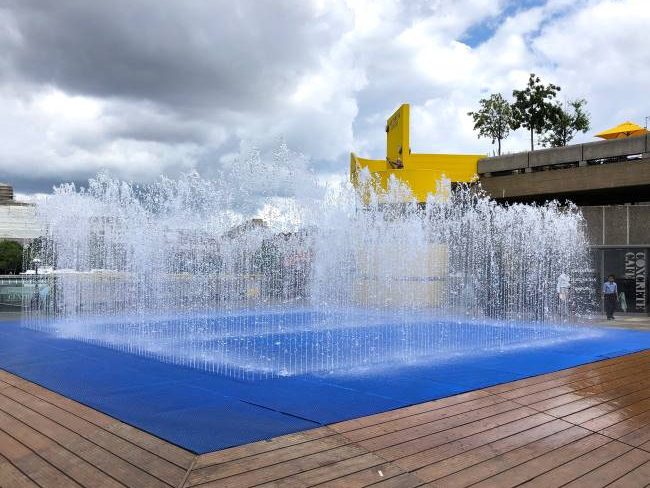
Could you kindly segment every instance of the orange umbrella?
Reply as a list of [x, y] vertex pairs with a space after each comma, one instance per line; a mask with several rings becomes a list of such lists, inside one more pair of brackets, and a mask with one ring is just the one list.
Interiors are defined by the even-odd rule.
[[629, 121], [627, 121], [614, 127], [603, 131], [595, 135], [604, 139], [613, 139], [626, 137], [643, 135], [649, 132], [648, 130], [636, 124]]

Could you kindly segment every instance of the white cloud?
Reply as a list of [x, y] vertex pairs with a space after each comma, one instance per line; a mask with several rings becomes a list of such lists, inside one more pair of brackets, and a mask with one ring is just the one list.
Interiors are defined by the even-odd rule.
[[646, 0], [607, 1], [593, 2], [569, 16], [547, 25], [541, 34], [533, 43], [534, 47], [554, 68], [554, 73], [565, 90], [564, 96], [571, 98], [583, 96], [587, 98], [592, 118], [593, 133], [612, 126], [625, 120], [634, 120], [642, 124], [645, 116], [650, 115], [648, 88], [650, 84], [650, 51], [648, 47], [648, 26], [650, 22], [650, 5]]
[[[339, 178], [347, 172], [349, 150], [368, 157], [384, 158], [385, 145], [384, 120], [400, 103], [411, 102], [413, 151], [487, 153], [492, 150], [489, 140], [477, 139], [466, 113], [476, 108], [479, 99], [495, 91], [509, 96], [513, 88], [522, 87], [531, 71], [563, 87], [562, 98], [587, 97], [594, 131], [628, 119], [643, 123], [643, 117], [650, 114], [646, 92], [650, 82], [650, 51], [646, 48], [650, 9], [646, 0], [550, 0], [525, 9], [513, 0], [410, 1], [400, 0], [280, 1], [271, 8], [258, 8], [259, 3], [242, 1], [224, 17], [211, 15], [227, 3], [204, 4], [195, 0], [163, 7], [153, 0], [120, 3], [123, 13], [115, 17], [102, 5], [88, 4], [81, 10], [68, 0], [55, 3], [26, 0], [0, 10], [0, 85], [0, 127], [5, 137], [0, 156], [2, 175], [24, 192], [45, 191], [53, 182], [87, 178], [103, 167], [124, 178], [151, 180], [161, 173], [173, 174], [195, 168], [206, 174], [233, 159], [241, 139], [256, 141], [264, 151], [283, 136], [291, 148], [308, 156], [327, 179]], [[523, 150], [527, 145], [527, 135], [520, 130], [504, 142], [505, 151]], [[483, 26], [488, 37], [476, 47], [463, 42], [467, 31]], [[80, 19], [93, 20], [96, 30], [72, 28]]]

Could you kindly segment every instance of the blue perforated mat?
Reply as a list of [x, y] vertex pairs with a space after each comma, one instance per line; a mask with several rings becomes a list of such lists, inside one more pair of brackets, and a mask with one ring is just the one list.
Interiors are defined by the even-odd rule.
[[460, 358], [436, 364], [423, 364], [400, 368], [386, 368], [360, 374], [307, 375], [252, 381], [243, 381], [169, 364], [47, 334], [21, 327], [15, 322], [0, 322], [0, 367], [192, 451], [202, 453], [316, 427], [334, 422], [371, 414], [514, 380], [626, 354], [650, 348], [650, 332], [605, 328], [600, 336], [505, 352]]

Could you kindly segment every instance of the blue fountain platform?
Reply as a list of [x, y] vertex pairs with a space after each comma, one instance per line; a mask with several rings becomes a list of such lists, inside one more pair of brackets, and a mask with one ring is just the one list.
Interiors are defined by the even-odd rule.
[[203, 453], [397, 408], [485, 387], [631, 353], [650, 348], [650, 332], [631, 330], [603, 328], [597, 336], [534, 347], [455, 358], [444, 362], [385, 368], [361, 374], [315, 374], [250, 381], [245, 381], [178, 366], [24, 328], [17, 322], [0, 322], [0, 368], [43, 386], [196, 453]]

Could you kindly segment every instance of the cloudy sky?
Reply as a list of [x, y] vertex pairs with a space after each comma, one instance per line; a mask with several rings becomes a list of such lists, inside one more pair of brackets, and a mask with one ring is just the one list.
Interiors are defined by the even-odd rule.
[[[283, 137], [291, 149], [307, 155], [316, 171], [326, 177], [346, 174], [351, 149], [364, 157], [385, 157], [384, 120], [400, 103], [411, 103], [413, 152], [491, 152], [490, 140], [477, 140], [466, 112], [475, 109], [479, 99], [497, 91], [509, 96], [513, 88], [523, 87], [531, 71], [562, 87], [562, 99], [587, 98], [593, 130], [578, 140], [591, 140], [593, 133], [628, 119], [642, 124], [650, 112], [650, 2], [646, 0], [199, 0], [55, 0], [0, 0], [0, 181], [10, 182], [22, 193], [48, 192], [54, 183], [85, 180], [102, 168], [128, 180], [147, 181], [161, 174], [173, 175], [195, 169], [209, 177], [239, 153], [242, 141], [271, 149]], [[517, 132], [503, 144], [506, 152], [526, 149], [526, 133]]]

